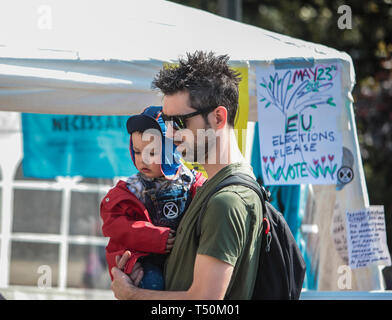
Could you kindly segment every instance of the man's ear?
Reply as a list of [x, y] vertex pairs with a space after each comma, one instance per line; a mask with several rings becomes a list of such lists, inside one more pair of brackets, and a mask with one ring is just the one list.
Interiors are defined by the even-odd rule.
[[226, 107], [222, 106], [218, 106], [213, 112], [214, 115], [214, 119], [215, 129], [221, 129], [226, 125], [227, 121], [228, 113]]

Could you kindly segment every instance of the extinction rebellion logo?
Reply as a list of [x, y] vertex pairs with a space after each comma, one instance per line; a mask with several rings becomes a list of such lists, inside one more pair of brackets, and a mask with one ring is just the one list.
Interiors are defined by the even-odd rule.
[[179, 211], [178, 206], [173, 202], [168, 202], [164, 205], [163, 210], [163, 212], [164, 216], [168, 219], [174, 219], [178, 217]]
[[351, 168], [343, 166], [343, 167], [340, 168], [337, 173], [337, 177], [340, 183], [345, 184], [346, 184], [352, 181], [354, 176], [353, 170]]

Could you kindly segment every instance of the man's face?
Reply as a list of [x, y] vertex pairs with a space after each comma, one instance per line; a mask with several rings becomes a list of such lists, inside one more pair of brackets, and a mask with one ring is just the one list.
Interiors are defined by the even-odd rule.
[[[186, 129], [175, 130], [171, 124], [167, 122], [167, 137], [172, 138], [175, 144], [179, 146], [178, 150], [183, 153], [182, 154], [186, 161], [193, 161], [204, 162], [210, 149], [215, 146], [215, 138], [211, 138], [211, 135], [207, 136], [205, 134], [208, 129], [212, 130], [208, 122], [204, 119], [202, 115], [196, 115], [196, 116], [186, 119]], [[165, 95], [163, 101], [163, 113], [168, 116], [181, 115], [186, 115], [198, 111], [190, 106], [189, 93], [184, 91], [169, 95]]]

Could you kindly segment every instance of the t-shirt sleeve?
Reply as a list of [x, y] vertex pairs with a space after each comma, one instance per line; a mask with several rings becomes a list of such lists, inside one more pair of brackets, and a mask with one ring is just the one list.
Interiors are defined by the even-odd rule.
[[201, 232], [199, 246], [197, 253], [211, 256], [234, 266], [246, 243], [247, 231], [249, 227], [249, 218], [245, 204], [237, 193], [226, 191], [222, 191], [210, 199], [205, 212], [202, 218], [201, 227]]

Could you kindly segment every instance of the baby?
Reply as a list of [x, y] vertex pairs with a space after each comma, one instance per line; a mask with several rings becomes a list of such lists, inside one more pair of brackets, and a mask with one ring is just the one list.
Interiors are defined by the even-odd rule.
[[144, 274], [139, 286], [146, 289], [159, 290], [164, 290], [163, 268], [166, 257], [174, 245], [176, 230], [183, 215], [196, 192], [196, 188], [202, 185], [205, 179], [201, 173], [189, 169], [180, 162], [180, 157], [172, 140], [166, 138], [166, 126], [161, 117], [161, 107], [148, 107], [139, 115], [131, 116], [127, 122], [127, 129], [130, 136], [130, 150], [132, 161], [139, 172], [124, 181], [120, 180], [115, 187], [111, 189], [101, 202], [100, 212], [103, 220], [102, 228], [104, 236], [111, 237], [105, 251], [110, 275], [110, 269], [116, 265], [115, 257], [122, 254], [128, 249], [131, 253], [131, 257], [124, 269], [125, 273], [130, 274], [137, 260], [142, 263]]

